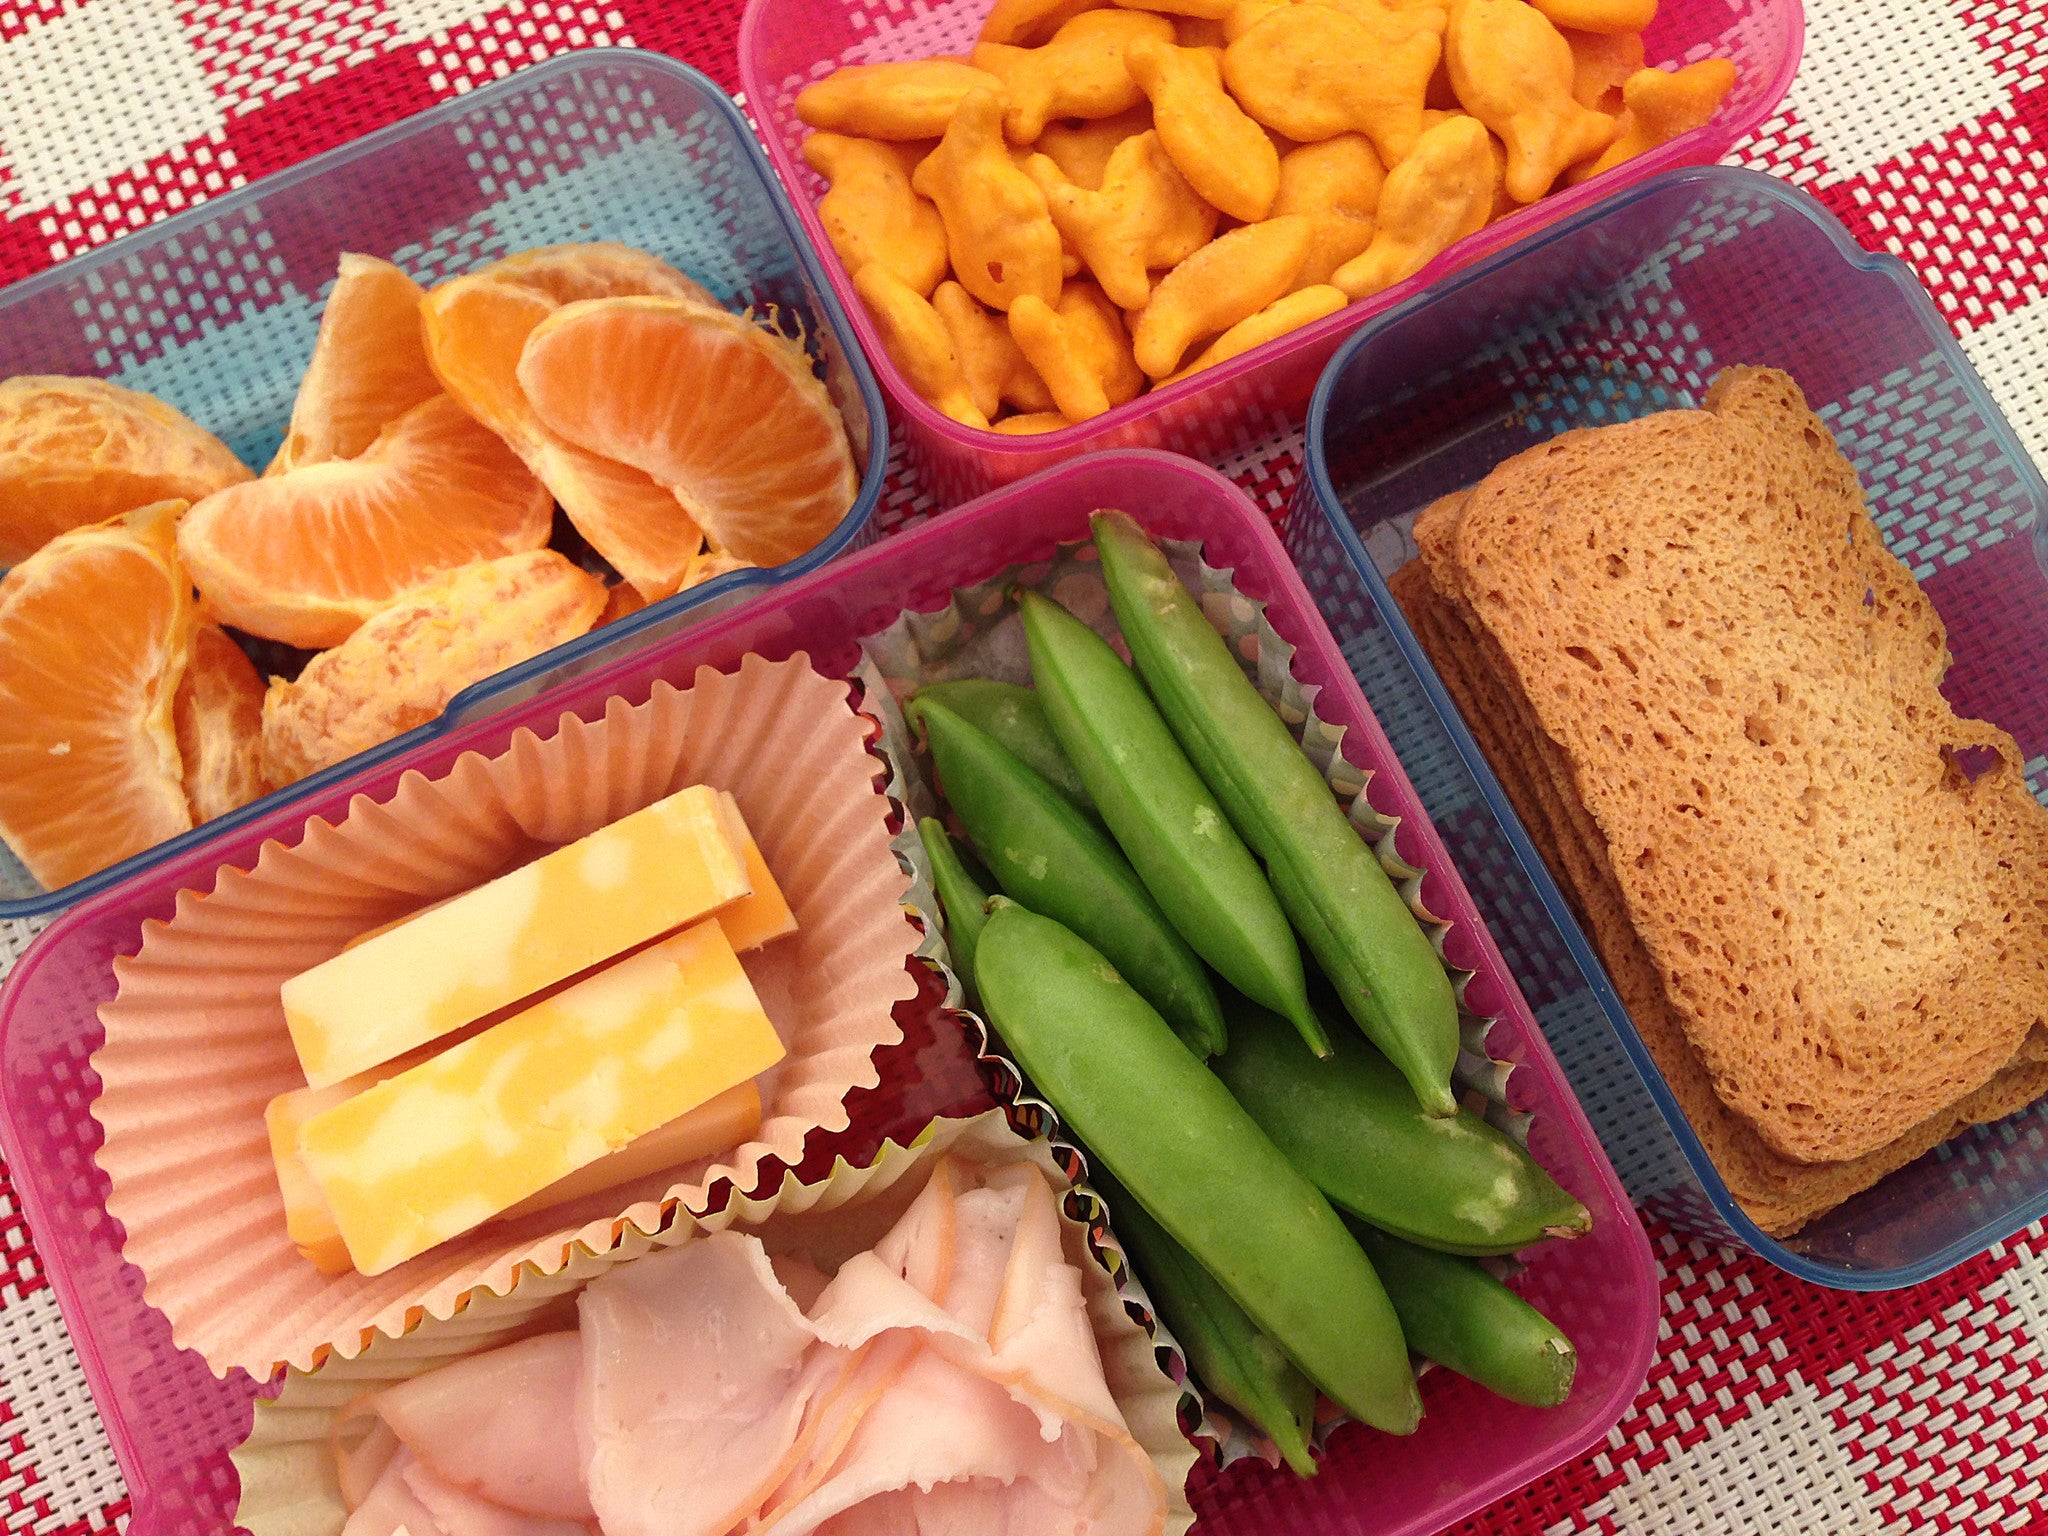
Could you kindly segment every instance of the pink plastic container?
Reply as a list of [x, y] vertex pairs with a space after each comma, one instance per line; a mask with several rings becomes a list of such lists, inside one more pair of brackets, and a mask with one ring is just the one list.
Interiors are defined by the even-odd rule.
[[[1322, 687], [1318, 709], [1348, 727], [1347, 752], [1370, 770], [1373, 805], [1401, 818], [1401, 854], [1426, 870], [1426, 902], [1451, 918], [1450, 959], [1478, 972], [1468, 994], [1477, 1010], [1498, 1015], [1490, 1053], [1517, 1064], [1510, 1096], [1535, 1115], [1532, 1151], [1595, 1215], [1592, 1235], [1531, 1250], [1523, 1291], [1574, 1338], [1581, 1352], [1577, 1389], [1562, 1409], [1514, 1407], [1443, 1371], [1427, 1377], [1422, 1431], [1401, 1443], [1354, 1425], [1336, 1434], [1322, 1474], [1308, 1483], [1254, 1462], [1198, 1471], [1191, 1491], [1208, 1531], [1423, 1535], [1458, 1520], [1600, 1441], [1635, 1396], [1647, 1367], [1659, 1315], [1657, 1272], [1635, 1214], [1359, 688], [1265, 517], [1227, 480], [1187, 460], [1143, 451], [1093, 456], [1003, 491], [500, 712], [467, 723], [88, 900], [57, 921], [16, 968], [0, 998], [0, 1134], [24, 1209], [131, 1490], [134, 1536], [197, 1536], [226, 1528], [238, 1493], [227, 1451], [245, 1435], [258, 1384], [243, 1375], [217, 1381], [197, 1355], [173, 1348], [166, 1319], [141, 1301], [142, 1275], [120, 1257], [121, 1230], [105, 1211], [89, 1056], [102, 1038], [96, 1008], [113, 994], [112, 957], [136, 951], [142, 922], [167, 916], [180, 889], [209, 889], [221, 866], [249, 867], [265, 839], [298, 840], [308, 817], [340, 818], [353, 796], [388, 797], [404, 771], [442, 772], [464, 751], [497, 753], [522, 726], [546, 732], [564, 711], [595, 719], [613, 694], [642, 700], [657, 678], [685, 685], [698, 667], [731, 668], [749, 651], [777, 659], [804, 650], [823, 671], [849, 675], [859, 640], [909, 608], [934, 609], [952, 589], [1086, 535], [1090, 510], [1122, 505], [1160, 536], [1199, 539], [1211, 564], [1234, 567], [1242, 591], [1265, 602], [1276, 631], [1297, 646], [1297, 675]], [[803, 1168], [821, 1172], [835, 1153], [858, 1158], [885, 1136], [908, 1137], [934, 1114], [973, 1112], [991, 1103], [962, 1021], [934, 1005], [939, 991], [929, 976], [920, 998], [898, 1008], [907, 1039], [880, 1056], [881, 1086], [856, 1095], [848, 1132], [812, 1141]]]
[[1774, 113], [1796, 74], [1803, 38], [1802, 0], [1663, 0], [1645, 39], [1648, 62], [1667, 66], [1718, 54], [1737, 63], [1738, 81], [1713, 121], [1576, 188], [1546, 198], [1457, 243], [1409, 280], [1172, 387], [1151, 392], [1086, 423], [1054, 433], [1022, 437], [967, 428], [941, 415], [910, 387], [883, 347], [815, 211], [825, 183], [801, 159], [800, 147], [809, 130], [794, 116], [794, 98], [803, 87], [842, 65], [970, 53], [992, 0], [752, 0], [741, 27], [738, 55], [745, 100], [776, 168], [905, 430], [909, 455], [943, 505], [967, 498], [1087, 452], [1115, 447], [1164, 447], [1211, 461], [1300, 423], [1318, 376], [1338, 345], [1363, 322], [1424, 290], [1440, 278], [1665, 169], [1717, 161]]

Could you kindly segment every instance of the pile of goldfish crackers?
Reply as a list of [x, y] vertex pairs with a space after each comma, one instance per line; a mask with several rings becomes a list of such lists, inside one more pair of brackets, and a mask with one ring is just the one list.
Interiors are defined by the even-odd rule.
[[1643, 40], [1655, 0], [1005, 0], [997, 1], [970, 55], [842, 67], [797, 96], [807, 162], [829, 183], [819, 215], [890, 355], [913, 389], [955, 422], [1017, 435], [1061, 429], [1224, 361], [1410, 277], [1446, 248], [1489, 223], [1708, 122], [1735, 82], [1735, 66], [1715, 57], [1677, 69], [1646, 68]]

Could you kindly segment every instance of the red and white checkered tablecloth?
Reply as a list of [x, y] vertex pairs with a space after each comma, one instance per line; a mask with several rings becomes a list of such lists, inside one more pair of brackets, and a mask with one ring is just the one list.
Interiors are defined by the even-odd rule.
[[[1758, 1262], [1652, 1228], [1664, 1266], [1662, 1343], [1644, 1391], [1603, 1448], [1469, 1521], [1459, 1535], [1606, 1532], [1645, 1536], [1861, 1536], [1918, 1530], [2048, 1532], [2048, 1238], [2038, 1225], [1978, 1260], [1912, 1291], [1865, 1297], [1807, 1287]], [[743, 0], [0, 0], [0, 284], [545, 57], [584, 45], [633, 44], [678, 55], [736, 90], [734, 39]], [[2048, 0], [1809, 0], [1806, 60], [1784, 110], [1734, 158], [1808, 187], [1869, 247], [1913, 264], [2028, 447], [2048, 464]], [[0, 1499], [8, 1532], [85, 1532], [124, 1522], [125, 1492], [3, 1168], [0, 1172]], [[1286, 505], [1299, 464], [1299, 438], [1272, 442], [1223, 466], [1274, 511]], [[887, 500], [895, 515], [916, 520], [936, 508], [906, 479]], [[26, 924], [0, 924], [0, 976], [31, 936]]]

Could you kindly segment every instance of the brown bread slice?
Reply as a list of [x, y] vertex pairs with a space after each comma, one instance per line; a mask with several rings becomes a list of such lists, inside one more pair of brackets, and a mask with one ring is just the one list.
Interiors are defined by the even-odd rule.
[[[1670, 1008], [1646, 951], [1627, 924], [1603, 861], [1574, 823], [1582, 820], [1560, 795], [1551, 772], [1536, 764], [1524, 706], [1482, 660], [1457, 610], [1435, 590], [1423, 560], [1397, 570], [1390, 585], [1536, 844], [1588, 933], [1640, 1034], [1736, 1200], [1767, 1232], [1783, 1237], [1971, 1123], [2001, 1118], [2048, 1091], [2048, 1031], [2034, 1031], [2016, 1060], [1974, 1094], [1914, 1127], [1892, 1144], [1848, 1162], [1815, 1165], [1793, 1162], [1772, 1152], [1749, 1125], [1720, 1101]], [[1418, 524], [1419, 539], [1431, 531]]]
[[[1539, 740], [1555, 744], [1575, 800], [1598, 828], [1624, 909], [1717, 1093], [1783, 1157], [1839, 1162], [1885, 1146], [1990, 1080], [2048, 1008], [2048, 817], [2027, 792], [2012, 740], [1986, 723], [1957, 719], [1937, 690], [1948, 655], [1940, 620], [1870, 524], [1854, 474], [1785, 375], [1739, 368], [1717, 380], [1704, 411], [1675, 411], [1555, 439], [1496, 468], [1457, 512], [1433, 574], [1526, 702]], [[1953, 754], [1988, 747], [1996, 765], [1972, 782]]]

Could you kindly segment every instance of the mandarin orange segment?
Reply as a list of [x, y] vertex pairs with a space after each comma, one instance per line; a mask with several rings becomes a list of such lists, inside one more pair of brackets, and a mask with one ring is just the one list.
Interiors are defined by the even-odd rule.
[[299, 388], [286, 436], [265, 472], [268, 476], [327, 460], [352, 458], [366, 450], [391, 420], [442, 391], [427, 361], [418, 310], [425, 291], [393, 263], [365, 255], [343, 253], [335, 285], [323, 309], [313, 354]]
[[603, 297], [646, 295], [687, 298], [717, 307], [710, 294], [687, 276], [648, 252], [618, 242], [585, 242], [533, 248], [517, 252], [481, 269], [482, 273], [541, 291], [558, 304]]
[[630, 297], [573, 302], [548, 315], [528, 338], [517, 369], [518, 380], [541, 423], [568, 441], [602, 457], [630, 465], [674, 492], [714, 545], [746, 561], [766, 567], [796, 558], [823, 538], [851, 506], [859, 483], [841, 417], [800, 347], [743, 317], [681, 299]]
[[60, 534], [0, 579], [0, 837], [38, 883], [55, 890], [191, 828], [174, 720], [174, 699], [192, 651], [199, 616], [175, 549], [175, 526], [183, 501], [165, 501], [95, 525]]
[[166, 499], [197, 500], [227, 486], [251, 479], [251, 473], [223, 443], [171, 406], [153, 397], [88, 377], [22, 376], [0, 381], [0, 570], [22, 561], [55, 536]]
[[647, 605], [647, 601], [630, 582], [623, 580], [607, 589], [607, 600], [597, 622], [597, 626], [609, 624], [643, 610]]
[[358, 458], [313, 464], [218, 492], [192, 507], [179, 528], [178, 547], [192, 576], [222, 621], [262, 637], [310, 649], [338, 644], [373, 614], [441, 573], [471, 562], [539, 548], [548, 541], [552, 520], [551, 496], [499, 437], [446, 395], [437, 395], [395, 419]]
[[260, 754], [264, 683], [248, 656], [219, 626], [203, 622], [197, 629], [191, 660], [175, 694], [174, 720], [182, 764], [182, 781], [195, 822], [205, 822], [242, 806], [266, 793]]
[[687, 588], [702, 584], [733, 571], [755, 567], [755, 563], [722, 550], [707, 549], [693, 564], [685, 584]]
[[263, 704], [262, 753], [265, 775], [279, 785], [295, 780], [437, 717], [460, 689], [590, 630], [607, 604], [604, 584], [554, 551], [544, 549], [473, 564], [451, 572], [378, 613], [341, 644], [312, 659], [294, 682], [273, 681]]
[[[576, 291], [566, 276], [550, 266], [519, 266], [520, 257], [433, 288], [422, 309], [428, 357], [445, 388], [477, 418], [498, 433], [548, 487], [582, 535], [650, 602], [678, 591], [702, 545], [702, 534], [676, 497], [630, 466], [605, 461], [562, 440], [536, 418], [515, 375], [519, 356], [534, 328], [557, 308], [557, 301], [542, 289], [499, 275], [507, 268], [548, 279], [559, 292]], [[643, 279], [651, 272], [634, 268]]]

